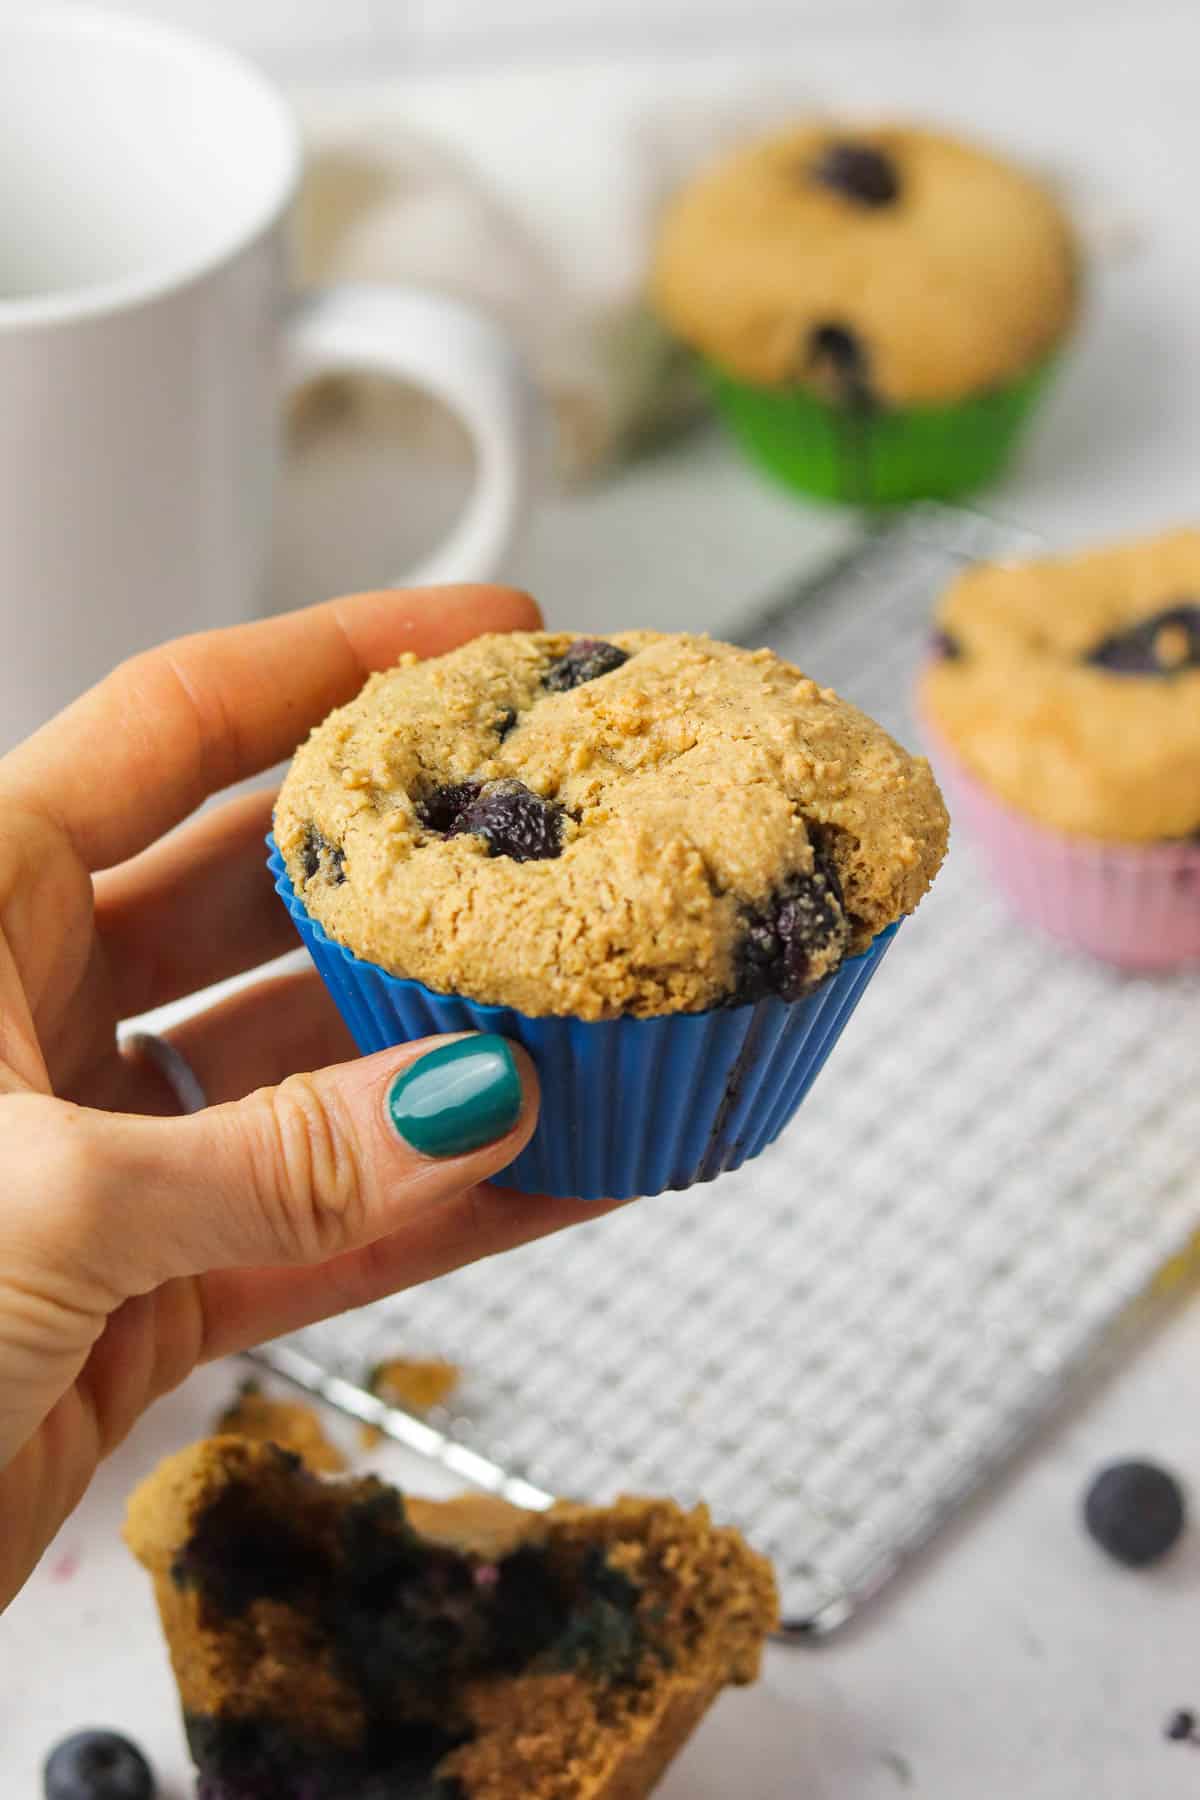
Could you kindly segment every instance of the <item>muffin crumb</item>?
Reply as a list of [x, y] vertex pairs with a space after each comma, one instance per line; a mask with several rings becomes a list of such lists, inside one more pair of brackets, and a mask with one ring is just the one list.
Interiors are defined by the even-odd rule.
[[304, 1465], [317, 1472], [338, 1473], [346, 1467], [345, 1458], [326, 1434], [321, 1419], [314, 1408], [301, 1402], [279, 1400], [266, 1395], [254, 1378], [249, 1378], [240, 1385], [236, 1399], [217, 1417], [216, 1428], [218, 1433], [246, 1438], [256, 1442], [273, 1443], [299, 1456]]

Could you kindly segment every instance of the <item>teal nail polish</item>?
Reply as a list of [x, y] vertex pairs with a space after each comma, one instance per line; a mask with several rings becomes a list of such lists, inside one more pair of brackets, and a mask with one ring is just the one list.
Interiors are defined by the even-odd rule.
[[422, 1155], [434, 1158], [456, 1157], [491, 1143], [507, 1134], [517, 1122], [523, 1101], [520, 1077], [509, 1043], [501, 1036], [486, 1034], [459, 1040], [430, 1051], [396, 1077], [387, 1093], [388, 1118], [400, 1136]]

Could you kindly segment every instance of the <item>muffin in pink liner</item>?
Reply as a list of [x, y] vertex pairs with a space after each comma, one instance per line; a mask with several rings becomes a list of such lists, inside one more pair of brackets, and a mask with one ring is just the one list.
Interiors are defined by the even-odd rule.
[[955, 817], [965, 824], [996, 886], [1027, 923], [1105, 961], [1133, 970], [1162, 971], [1200, 961], [1200, 531], [1183, 531], [1074, 557], [973, 568], [955, 581], [940, 605], [932, 655], [920, 680], [919, 704], [926, 736]]
[[1161, 971], [1200, 960], [1200, 842], [1133, 845], [1069, 837], [1044, 827], [1000, 801], [962, 765], [926, 721], [930, 753], [954, 821], [967, 829], [996, 887], [1025, 922], [1096, 957], [1132, 970]]

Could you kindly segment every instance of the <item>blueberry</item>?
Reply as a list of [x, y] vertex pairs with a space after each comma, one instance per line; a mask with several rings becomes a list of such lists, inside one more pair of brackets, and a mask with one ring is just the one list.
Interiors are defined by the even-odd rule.
[[474, 780], [436, 786], [416, 802], [415, 810], [420, 821], [428, 830], [443, 835], [453, 835], [463, 829], [459, 821], [466, 807], [478, 797], [482, 785]]
[[850, 935], [840, 883], [831, 861], [817, 849], [812, 873], [794, 877], [765, 907], [747, 912], [745, 934], [740, 948], [733, 1004], [746, 1004], [771, 994], [793, 1002], [814, 989], [829, 970], [843, 959]]
[[544, 678], [544, 686], [552, 692], [564, 692], [616, 670], [629, 660], [629, 653], [608, 642], [590, 638], [580, 638], [574, 642], [563, 656], [551, 666]]
[[1182, 601], [1139, 621], [1125, 630], [1112, 634], [1093, 647], [1084, 658], [1085, 662], [1115, 674], [1165, 676], [1200, 667], [1200, 603]]
[[455, 829], [460, 832], [474, 833], [485, 840], [493, 856], [503, 855], [520, 862], [558, 857], [562, 848], [563, 808], [555, 802], [544, 798], [514, 779], [486, 783], [460, 813]]
[[344, 871], [344, 852], [341, 847], [329, 841], [314, 825], [309, 825], [301, 851], [301, 863], [306, 883], [314, 879], [325, 865], [330, 879], [334, 885], [341, 885], [346, 879]]
[[1189, 1709], [1178, 1709], [1169, 1717], [1165, 1730], [1167, 1741], [1200, 1743], [1200, 1734], [1198, 1730], [1200, 1723], [1195, 1712]]
[[939, 627], [932, 632], [929, 645], [932, 656], [938, 660], [947, 661], [958, 661], [963, 658], [964, 652], [961, 642], [953, 633]]
[[873, 146], [841, 140], [829, 145], [811, 169], [812, 178], [842, 196], [868, 208], [881, 208], [894, 203], [900, 195], [900, 179], [895, 164], [888, 155]]
[[518, 861], [538, 860], [555, 857], [561, 853], [563, 808], [553, 801], [542, 797], [514, 778], [483, 783], [468, 781], [434, 788], [415, 804], [418, 816], [427, 829], [444, 836], [472, 833], [484, 838], [492, 855], [506, 855]]
[[1179, 1484], [1169, 1472], [1144, 1461], [1132, 1460], [1107, 1466], [1094, 1479], [1086, 1494], [1083, 1511], [1086, 1528], [1094, 1540], [1116, 1560], [1130, 1567], [1142, 1567], [1158, 1561], [1170, 1551], [1182, 1533], [1185, 1521], [1185, 1500]]
[[44, 1767], [44, 1800], [154, 1800], [156, 1786], [150, 1766], [140, 1751], [127, 1739], [110, 1731], [88, 1730], [67, 1738], [52, 1751]]
[[870, 383], [869, 360], [865, 346], [854, 331], [834, 320], [814, 326], [808, 340], [807, 363], [809, 371], [821, 375], [847, 405], [867, 409], [874, 403]]

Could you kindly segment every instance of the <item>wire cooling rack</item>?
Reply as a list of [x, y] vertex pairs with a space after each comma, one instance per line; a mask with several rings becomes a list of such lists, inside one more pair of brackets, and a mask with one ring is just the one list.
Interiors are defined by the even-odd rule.
[[[1010, 922], [961, 844], [956, 844], [933, 893], [905, 928], [807, 1104], [772, 1151], [717, 1184], [659, 1198], [266, 1347], [267, 1364], [477, 1484], [534, 1507], [559, 1494], [599, 1500], [630, 1489], [704, 1500], [776, 1560], [789, 1630], [816, 1637], [841, 1625], [1127, 1334], [1117, 1329], [1148, 1317], [1157, 1274], [1187, 1250], [1200, 1223], [1200, 1094], [1195, 1077], [1200, 975], [1128, 978], [1078, 959]], [[979, 518], [930, 509], [870, 532], [851, 555], [728, 634], [776, 648], [913, 741], [907, 700], [935, 594], [962, 562], [1028, 548], [1029, 541]], [[465, 1371], [451, 1410], [420, 1420], [382, 1405], [364, 1386], [375, 1362], [400, 1354], [445, 1356]]]

